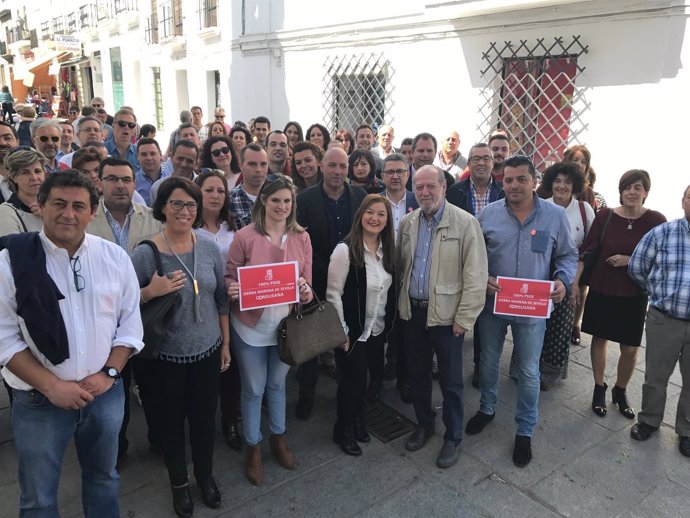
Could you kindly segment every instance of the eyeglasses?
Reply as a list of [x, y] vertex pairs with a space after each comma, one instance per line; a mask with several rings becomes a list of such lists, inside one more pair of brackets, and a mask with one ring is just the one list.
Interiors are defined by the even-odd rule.
[[490, 156], [488, 155], [485, 155], [481, 156], [474, 156], [469, 159], [473, 163], [488, 162], [494, 159]]
[[77, 292], [79, 292], [85, 289], [85, 280], [83, 276], [78, 273], [81, 271], [81, 265], [80, 261], [79, 256], [74, 256], [76, 257], [70, 258], [70, 264], [73, 274], [74, 285]]
[[136, 123], [132, 122], [128, 122], [120, 120], [119, 120], [115, 123], [121, 128], [129, 127], [127, 128], [132, 129], [134, 129], [136, 127]]
[[102, 108], [104, 106], [101, 104], [92, 104], [91, 106], [96, 109]]
[[134, 179], [131, 177], [121, 177], [113, 175], [108, 175], [110, 176], [103, 177], [102, 180], [109, 183], [116, 184], [121, 181], [124, 185], [129, 185], [133, 183]]
[[397, 169], [395, 170], [387, 170], [383, 171], [383, 174], [387, 176], [400, 176], [404, 175], [407, 171], [404, 169]]
[[45, 143], [49, 141], [49, 140], [55, 143], [59, 142], [60, 138], [59, 136], [50, 136], [52, 137], [44, 136], [40, 136], [39, 138], [41, 142]]
[[211, 153], [213, 157], [219, 157], [221, 153], [226, 155], [230, 153], [230, 148], [226, 146], [211, 151]]
[[215, 118], [218, 119], [224, 119], [225, 117], [225, 115], [215, 115]]
[[189, 212], [197, 212], [198, 208], [197, 202], [193, 201], [188, 202], [184, 202], [180, 200], [170, 200], [167, 202], [175, 212], [180, 212], [185, 206]]

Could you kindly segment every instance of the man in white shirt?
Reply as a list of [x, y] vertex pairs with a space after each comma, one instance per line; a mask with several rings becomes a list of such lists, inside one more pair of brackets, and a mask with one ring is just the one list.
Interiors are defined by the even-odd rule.
[[373, 154], [383, 160], [389, 155], [396, 152], [395, 148], [393, 148], [394, 134], [394, 130], [390, 125], [380, 125], [377, 131], [377, 138], [378, 146], [372, 149]]
[[119, 477], [116, 470], [118, 435], [123, 417], [124, 393], [119, 374], [132, 354], [142, 349], [143, 329], [139, 309], [139, 288], [136, 275], [125, 251], [116, 245], [84, 232], [97, 207], [98, 195], [92, 183], [83, 175], [67, 172], [49, 176], [42, 185], [38, 197], [44, 221], [44, 231], [7, 236], [0, 241], [0, 345], [0, 363], [4, 377], [13, 390], [12, 418], [21, 490], [19, 516], [58, 516], [57, 495], [62, 461], [70, 440], [74, 438], [82, 473], [83, 512], [86, 518], [119, 517]]

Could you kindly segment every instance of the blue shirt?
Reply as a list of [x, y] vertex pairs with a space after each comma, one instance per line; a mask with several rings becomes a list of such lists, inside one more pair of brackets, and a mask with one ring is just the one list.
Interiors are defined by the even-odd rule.
[[409, 295], [412, 299], [425, 300], [429, 300], [429, 281], [432, 259], [433, 235], [442, 218], [445, 206], [445, 201], [442, 201], [441, 205], [430, 220], [422, 213], [419, 218], [419, 227], [416, 247], [412, 266], [409, 291]]
[[128, 252], [128, 238], [130, 222], [130, 216], [134, 213], [133, 204], [130, 204], [130, 207], [126, 216], [124, 224], [121, 226], [117, 220], [113, 217], [107, 207], [103, 206], [105, 215], [113, 234], [116, 244]]
[[135, 171], [140, 168], [140, 164], [137, 158], [136, 151], [136, 147], [130, 143], [128, 148], [124, 156], [121, 156], [114, 141], [114, 139], [106, 140], [104, 144], [110, 156], [116, 158], [122, 159], [128, 161], [133, 167]]
[[[151, 207], [151, 188], [155, 181], [140, 169], [135, 173], [135, 178], [136, 190], [142, 197], [145, 201], [147, 206]], [[160, 179], [167, 177], [170, 174], [166, 174], [161, 168]]]
[[[489, 204], [479, 213], [478, 218], [485, 240], [487, 250], [489, 277], [501, 276], [541, 280], [561, 279], [569, 293], [577, 269], [578, 253], [570, 233], [570, 225], [564, 209], [554, 204], [546, 202], [533, 193], [534, 209], [521, 225], [504, 199]], [[501, 317], [519, 323], [533, 323], [535, 319], [524, 317]], [[487, 308], [493, 309], [494, 296], [487, 296]]]
[[657, 226], [645, 234], [636, 247], [630, 258], [628, 266], [628, 274], [635, 283], [648, 291], [650, 304], [677, 318], [690, 319], [690, 225], [685, 217]]

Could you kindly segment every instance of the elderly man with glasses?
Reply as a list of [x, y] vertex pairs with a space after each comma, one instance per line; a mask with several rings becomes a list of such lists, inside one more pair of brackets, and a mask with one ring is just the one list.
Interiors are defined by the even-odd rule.
[[56, 120], [52, 119], [40, 118], [31, 123], [30, 128], [30, 132], [34, 147], [44, 155], [48, 161], [45, 167], [47, 173], [54, 173], [59, 171], [57, 156], [60, 149], [60, 142], [62, 134], [62, 129], [60, 125]]

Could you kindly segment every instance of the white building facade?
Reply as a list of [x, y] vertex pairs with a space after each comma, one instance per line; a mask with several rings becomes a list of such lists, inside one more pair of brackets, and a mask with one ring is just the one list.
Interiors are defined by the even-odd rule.
[[617, 181], [627, 169], [640, 168], [651, 172], [652, 190], [647, 205], [672, 217], [679, 217], [681, 192], [690, 182], [683, 159], [672, 146], [683, 135], [690, 110], [686, 102], [690, 79], [682, 64], [690, 62], [690, 41], [687, 22], [690, 9], [689, 0], [456, 0], [351, 0], [346, 3], [321, 0], [115, 0], [58, 2], [28, 17], [29, 28], [41, 27], [41, 16], [77, 16], [76, 31], [82, 43], [82, 61], [71, 64], [81, 77], [80, 100], [99, 94], [112, 114], [120, 105], [133, 106], [141, 123], [152, 123], [166, 134], [176, 127], [180, 111], [199, 104], [210, 121], [215, 105], [225, 107], [227, 123], [265, 114], [279, 130], [290, 120], [298, 120], [304, 128], [318, 121], [333, 131], [342, 127], [353, 131], [360, 122], [393, 125], [398, 146], [403, 138], [426, 130], [439, 137], [451, 127], [459, 130], [463, 153], [498, 127], [513, 134], [513, 150], [533, 156], [541, 169], [561, 157], [564, 147], [577, 143], [588, 145], [598, 180], [596, 187], [612, 206], [618, 203]]

